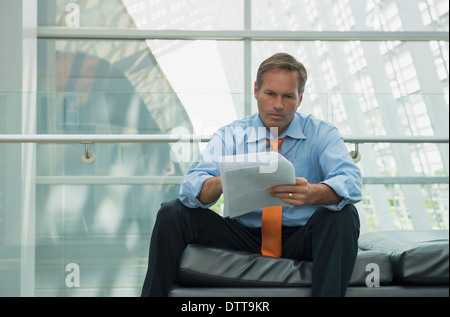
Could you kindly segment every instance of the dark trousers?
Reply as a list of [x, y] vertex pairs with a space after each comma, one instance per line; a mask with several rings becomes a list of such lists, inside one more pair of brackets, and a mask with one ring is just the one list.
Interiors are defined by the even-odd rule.
[[[261, 243], [261, 228], [247, 228], [231, 218], [224, 218], [209, 209], [198, 208], [194, 209], [185, 207], [179, 200], [173, 200], [163, 203], [158, 213], [151, 239], [150, 246], [148, 268], [142, 291], [142, 296], [167, 296], [171, 288], [177, 281], [177, 270], [180, 257], [185, 247], [192, 243], [254, 253], [260, 253]], [[325, 208], [318, 208], [303, 227], [283, 227], [283, 236], [282, 257], [300, 260], [308, 260], [313, 262], [312, 282], [311, 291], [313, 296], [344, 296], [351, 277], [357, 254], [360, 223], [356, 208], [349, 204], [340, 211], [332, 211]]]

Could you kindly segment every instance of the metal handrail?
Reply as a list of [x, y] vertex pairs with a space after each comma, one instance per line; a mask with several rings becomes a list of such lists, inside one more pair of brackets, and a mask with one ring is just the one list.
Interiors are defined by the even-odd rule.
[[[36, 176], [35, 178], [36, 184], [41, 185], [113, 185], [111, 184], [120, 185], [176, 185], [181, 183], [183, 176], [177, 175], [153, 176], [88, 176], [84, 175], [70, 176], [65, 175], [61, 176]], [[381, 185], [404, 184], [408, 185], [415, 184], [427, 185], [434, 184], [440, 184], [442, 185], [449, 184], [449, 176], [416, 176], [402, 177], [368, 176], [362, 176], [362, 184], [373, 185]]]
[[[188, 135], [176, 134], [0, 134], [0, 143], [82, 143], [80, 144], [91, 143], [163, 143], [186, 142], [207, 142], [211, 139], [212, 135], [208, 135], [192, 134]], [[449, 137], [425, 136], [371, 136], [343, 136], [344, 142], [357, 144], [368, 143], [449, 143]]]
[[208, 142], [212, 136], [208, 135], [192, 135], [170, 134], [4, 134], [0, 136], [0, 143], [83, 143], [157, 143], [189, 142]]
[[[199, 135], [193, 134], [189, 135], [173, 134], [0, 134], [0, 143], [75, 143], [84, 144], [86, 148], [81, 160], [88, 164], [92, 163], [95, 158], [94, 153], [88, 150], [88, 144], [99, 143], [164, 143], [187, 142], [207, 142], [211, 139], [212, 135]], [[344, 137], [344, 142], [355, 144], [355, 151], [351, 151], [349, 154], [355, 162], [359, 161], [361, 157], [358, 151], [358, 145], [364, 143], [449, 143], [449, 138], [432, 136], [362, 136], [356, 137], [350, 136]], [[131, 183], [129, 184], [154, 183], [177, 184], [180, 180], [180, 176], [166, 177], [132, 177], [99, 177], [97, 176], [93, 178], [79, 177], [68, 180], [75, 184], [79, 184], [84, 182], [93, 184], [116, 183]], [[448, 184], [449, 177], [393, 177], [393, 179], [384, 177], [365, 177], [362, 183], [371, 184]], [[48, 184], [60, 183], [63, 178], [65, 183], [68, 181], [67, 177], [41, 177], [37, 177], [38, 183]]]
[[326, 31], [322, 30], [318, 31], [281, 31], [259, 30], [154, 30], [115, 28], [82, 27], [72, 28], [49, 26], [41, 26], [37, 28], [37, 37], [51, 39], [103, 39], [126, 40], [139, 40], [156, 39], [173, 40], [177, 39], [200, 40], [216, 40], [237, 41], [241, 40], [264, 41], [315, 41], [319, 40], [328, 41], [350, 41], [354, 40], [363, 41], [430, 41], [435, 40], [448, 41], [449, 31]]

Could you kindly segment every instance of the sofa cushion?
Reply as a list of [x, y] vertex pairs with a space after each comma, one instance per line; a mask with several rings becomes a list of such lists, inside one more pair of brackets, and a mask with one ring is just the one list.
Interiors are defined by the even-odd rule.
[[233, 251], [196, 245], [188, 245], [184, 251], [181, 260], [179, 268], [179, 278], [182, 284], [190, 286], [218, 286], [223, 287], [244, 286], [248, 287], [271, 286], [305, 286], [310, 285], [311, 277], [311, 262], [300, 262], [282, 258], [273, 258], [245, 252]]
[[[179, 277], [181, 285], [188, 286], [231, 287], [286, 287], [311, 286], [312, 262], [306, 261], [296, 261], [291, 259], [267, 257], [261, 255], [196, 245], [188, 245], [182, 255], [179, 267]], [[386, 284], [392, 281], [392, 272], [388, 256], [382, 253], [373, 251], [360, 251], [358, 255], [350, 285], [366, 285], [366, 277], [371, 272], [367, 270], [367, 263], [377, 263], [380, 269], [380, 284]]]
[[[350, 286], [367, 286], [366, 279], [370, 279], [373, 283], [372, 278], [375, 279], [375, 274], [378, 274], [377, 278], [380, 285], [386, 285], [392, 282], [393, 273], [390, 261], [389, 256], [383, 253], [375, 251], [367, 251], [359, 250], [349, 285]], [[373, 264], [376, 264], [376, 273]]]
[[419, 284], [449, 284], [449, 230], [400, 230], [398, 231], [389, 231], [373, 232], [361, 234], [359, 241], [359, 247], [364, 250], [371, 250], [386, 253], [391, 259], [394, 274], [394, 279], [403, 282]]

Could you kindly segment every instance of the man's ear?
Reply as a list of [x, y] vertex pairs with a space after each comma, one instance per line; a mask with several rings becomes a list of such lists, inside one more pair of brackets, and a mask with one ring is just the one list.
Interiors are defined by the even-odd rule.
[[254, 87], [254, 96], [256, 100], [258, 97], [258, 89], [256, 81], [255, 80]]

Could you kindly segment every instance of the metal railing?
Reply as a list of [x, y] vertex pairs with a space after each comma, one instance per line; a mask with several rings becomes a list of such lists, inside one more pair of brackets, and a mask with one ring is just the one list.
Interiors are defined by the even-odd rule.
[[[100, 143], [165, 143], [188, 142], [198, 143], [207, 142], [211, 139], [212, 135], [197, 135], [193, 134], [189, 135], [173, 134], [4, 134], [0, 136], [0, 143], [64, 143], [81, 144], [85, 146], [82, 160], [86, 163], [92, 163], [95, 158], [94, 153], [88, 149], [89, 144]], [[163, 177], [155, 176], [132, 176], [122, 177], [100, 176], [91, 177], [83, 176], [70, 177], [50, 176], [38, 176], [38, 183], [41, 184], [114, 184], [177, 184], [181, 181], [181, 176], [167, 176]], [[355, 144], [355, 150], [348, 153], [352, 158], [358, 162], [361, 157], [359, 151], [358, 145], [366, 143], [427, 143], [442, 144], [449, 143], [449, 137], [423, 136], [344, 136], [344, 143]], [[431, 176], [413, 177], [363, 177], [363, 183], [368, 184], [449, 184], [449, 177]]]
[[[91, 143], [162, 143], [185, 142], [207, 142], [211, 139], [212, 135], [199, 135], [193, 134], [189, 135], [179, 134], [0, 134], [0, 143]], [[366, 143], [449, 143], [449, 137], [423, 136], [361, 136], [357, 137], [353, 136], [344, 136], [344, 142], [349, 143], [361, 144]]]
[[262, 41], [352, 41], [356, 40], [361, 41], [431, 41], [435, 40], [448, 41], [449, 31], [335, 31], [328, 31], [324, 30], [316, 31], [275, 31], [265, 30], [261, 31], [257, 30], [155, 30], [112, 28], [80, 27], [73, 28], [46, 26], [41, 26], [37, 28], [37, 37], [49, 39], [103, 39], [126, 40], [144, 40], [151, 39], [174, 40], [180, 39], [189, 40], [214, 40], [237, 41], [241, 40]]

